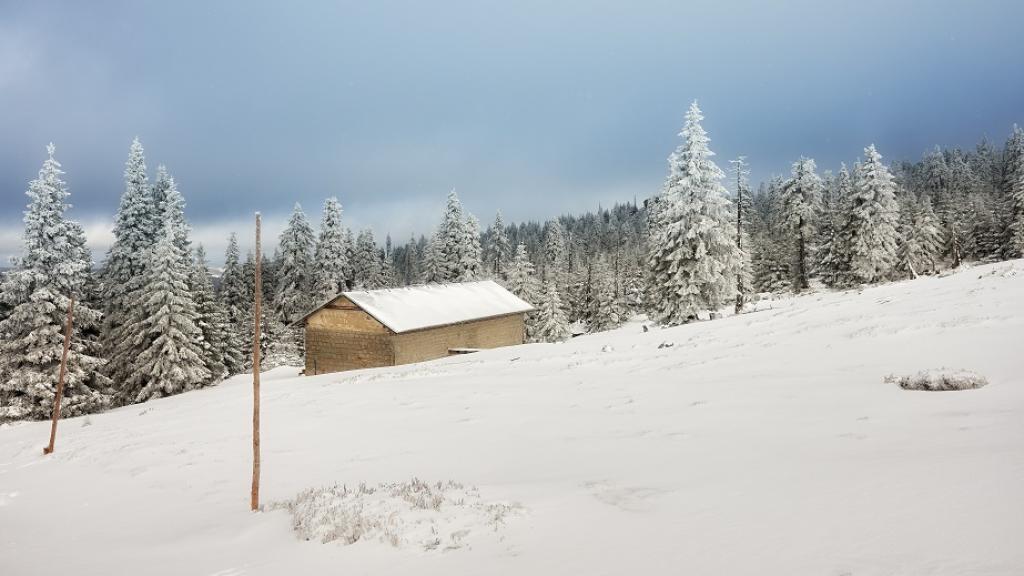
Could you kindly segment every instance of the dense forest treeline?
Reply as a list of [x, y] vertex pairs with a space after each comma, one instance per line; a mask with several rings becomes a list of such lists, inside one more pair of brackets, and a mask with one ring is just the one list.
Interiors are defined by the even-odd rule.
[[[354, 231], [345, 226], [341, 202], [326, 198], [316, 228], [297, 204], [275, 248], [263, 256], [263, 367], [301, 363], [302, 332], [294, 323], [314, 306], [342, 291], [425, 283], [495, 279], [537, 308], [527, 319], [527, 339], [558, 342], [577, 332], [610, 330], [635, 313], [648, 313], [654, 322], [671, 325], [709, 317], [726, 307], [741, 313], [757, 293], [806, 290], [815, 286], [845, 288], [939, 272], [969, 262], [1017, 258], [1024, 252], [1024, 132], [1015, 126], [1002, 147], [983, 140], [972, 150], [934, 148], [918, 161], [887, 164], [873, 144], [849, 164], [821, 171], [812, 158], [796, 159], [789, 174], [751, 186], [746, 158], [731, 160], [729, 174], [716, 165], [696, 102], [688, 112], [679, 148], [669, 157], [669, 173], [662, 191], [649, 198], [541, 222], [505, 223], [499, 212], [486, 227], [464, 209], [454, 191], [448, 195], [445, 213], [435, 232], [395, 245], [389, 236], [379, 243], [371, 230]], [[232, 233], [218, 282], [211, 276], [202, 247], [193, 245], [184, 213], [185, 200], [167, 169], [159, 166], [151, 183], [142, 146], [136, 139], [130, 147], [112, 245], [102, 263], [94, 267], [81, 225], [66, 217], [69, 193], [52, 144], [37, 178], [29, 182], [23, 252], [0, 282], [0, 419], [46, 418], [52, 405], [68, 298], [76, 298], [76, 314], [64, 406], [65, 415], [77, 415], [206, 386], [251, 367], [255, 254], [242, 255]]]

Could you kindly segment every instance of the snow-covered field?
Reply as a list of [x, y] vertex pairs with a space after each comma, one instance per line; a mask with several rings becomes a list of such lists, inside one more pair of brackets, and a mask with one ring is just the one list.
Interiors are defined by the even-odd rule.
[[[417, 365], [304, 378], [285, 368], [266, 374], [263, 389], [263, 496], [268, 512], [249, 513], [250, 378], [237, 377], [217, 387], [61, 423], [55, 455], [42, 457], [48, 423], [25, 423], [0, 427], [0, 575], [495, 574], [1020, 575], [1024, 568], [1024, 260], [857, 291], [777, 300], [770, 309], [730, 318], [643, 333], [639, 324], [557, 345], [542, 344], [502, 349]], [[333, 487], [334, 500], [301, 499], [293, 508], [326, 500], [344, 517], [382, 510], [381, 529], [355, 541], [301, 541], [285, 503], [311, 488]], [[913, 391], [884, 379], [944, 367], [969, 370], [987, 378], [988, 386], [966, 391]], [[425, 546], [423, 535], [433, 533], [453, 546]], [[434, 485], [418, 493], [412, 477]]]

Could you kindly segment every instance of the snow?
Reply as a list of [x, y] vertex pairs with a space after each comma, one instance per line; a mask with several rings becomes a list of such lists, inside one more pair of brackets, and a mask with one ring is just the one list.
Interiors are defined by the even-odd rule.
[[533, 307], [496, 283], [488, 280], [484, 281], [447, 284], [431, 284], [379, 290], [344, 292], [345, 296], [387, 327], [397, 333], [485, 318], [530, 311]]
[[[304, 378], [288, 367], [268, 372], [262, 382], [262, 514], [249, 513], [251, 381], [243, 375], [210, 388], [60, 423], [55, 454], [43, 458], [48, 422], [21, 423], [0, 427], [0, 575], [64, 575], [490, 574], [967, 575], [1019, 575], [1024, 569], [1024, 364], [1019, 349], [1024, 326], [1024, 261], [1020, 260], [854, 291], [817, 293], [772, 301], [772, 309], [645, 333], [635, 320], [617, 330], [557, 343], [508, 347], [418, 364]], [[505, 503], [514, 510], [496, 530], [485, 517], [442, 507], [438, 525], [464, 530], [457, 550], [426, 550], [417, 545], [422, 508], [404, 509], [385, 502], [373, 510], [395, 510], [409, 545], [367, 538], [352, 543], [307, 541], [296, 534], [286, 503], [321, 487], [395, 485], [415, 477], [431, 484], [453, 482], [480, 496], [466, 503]], [[884, 379], [944, 366], [973, 371], [989, 380], [984, 388], [944, 393], [908, 391]]]

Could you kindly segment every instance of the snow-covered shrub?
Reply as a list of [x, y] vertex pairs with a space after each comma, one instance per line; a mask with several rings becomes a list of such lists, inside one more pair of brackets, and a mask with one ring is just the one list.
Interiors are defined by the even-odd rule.
[[989, 384], [986, 378], [973, 372], [965, 370], [941, 368], [937, 369], [924, 370], [909, 376], [899, 376], [891, 375], [886, 378], [886, 382], [898, 384], [902, 389], [913, 390], [940, 391], [975, 389]]
[[411, 545], [427, 550], [461, 548], [464, 539], [476, 529], [488, 528], [495, 532], [504, 522], [505, 518], [519, 510], [519, 505], [502, 502], [483, 502], [476, 487], [467, 487], [453, 481], [429, 483], [413, 478], [410, 482], [382, 483], [374, 487], [362, 484], [354, 488], [341, 485], [307, 489], [291, 500], [274, 504], [272, 508], [285, 508], [292, 514], [293, 528], [301, 538], [325, 543], [337, 541], [347, 545], [360, 541], [376, 541], [396, 547]]

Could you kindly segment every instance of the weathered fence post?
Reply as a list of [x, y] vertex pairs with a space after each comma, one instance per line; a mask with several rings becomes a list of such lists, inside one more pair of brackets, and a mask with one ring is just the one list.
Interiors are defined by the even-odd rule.
[[251, 494], [251, 510], [256, 512], [259, 508], [260, 454], [260, 390], [261, 330], [261, 303], [262, 295], [261, 264], [262, 256], [260, 235], [261, 231], [261, 215], [257, 211], [256, 216], [255, 266], [254, 317], [253, 358], [253, 464]]

